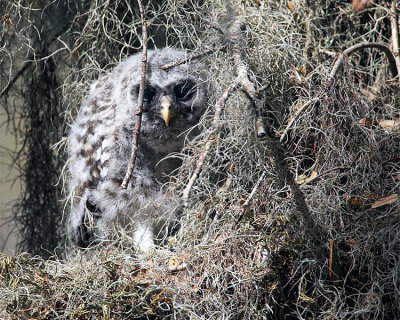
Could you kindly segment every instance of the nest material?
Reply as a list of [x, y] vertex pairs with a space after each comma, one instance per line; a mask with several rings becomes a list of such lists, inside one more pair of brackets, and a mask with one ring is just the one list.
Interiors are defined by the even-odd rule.
[[[182, 156], [185, 162], [166, 191], [171, 197], [179, 197], [196, 169], [196, 161], [210, 141], [206, 159], [192, 188], [180, 222], [181, 226], [170, 245], [175, 251], [158, 250], [154, 256], [137, 259], [126, 234], [111, 245], [104, 244], [94, 250], [76, 253], [65, 261], [31, 258], [25, 255], [13, 257], [2, 256], [0, 266], [0, 316], [6, 318], [74, 318], [78, 319], [189, 318], [205, 319], [284, 318], [356, 319], [395, 318], [399, 313], [399, 200], [399, 140], [398, 119], [400, 102], [398, 79], [392, 79], [385, 56], [378, 48], [361, 50], [344, 59], [344, 63], [333, 79], [328, 76], [338, 54], [361, 40], [388, 43], [392, 35], [390, 6], [370, 4], [356, 13], [350, 12], [350, 5], [334, 0], [318, 2], [270, 1], [233, 2], [229, 5], [221, 1], [191, 2], [169, 0], [160, 7], [147, 7], [149, 33], [154, 32], [154, 45], [161, 31], [167, 34], [167, 44], [201, 52], [217, 46], [216, 52], [206, 57], [213, 80], [209, 111], [200, 124], [204, 132], [188, 145]], [[77, 15], [72, 27], [83, 32], [75, 41], [70, 55], [75, 61], [64, 85], [64, 96], [70, 103], [67, 113], [73, 115], [84, 94], [82, 83], [99, 77], [107, 63], [116, 63], [127, 51], [139, 49], [134, 40], [140, 37], [140, 21], [137, 9], [117, 1], [81, 9], [90, 17], [86, 22]], [[235, 90], [225, 104], [223, 115], [212, 124], [215, 103], [236, 78], [231, 48], [236, 44], [247, 69], [247, 75], [256, 89], [255, 101], [243, 90]], [[261, 104], [266, 137], [256, 138], [255, 122], [259, 112]], [[240, 39], [235, 38], [231, 26], [238, 18], [245, 23]], [[100, 43], [94, 51], [92, 41]]]

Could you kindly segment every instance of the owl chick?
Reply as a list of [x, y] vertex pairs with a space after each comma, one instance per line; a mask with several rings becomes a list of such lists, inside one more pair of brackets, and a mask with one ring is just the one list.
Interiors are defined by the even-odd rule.
[[181, 151], [186, 138], [191, 138], [198, 133], [196, 129], [188, 130], [196, 125], [206, 109], [207, 101], [207, 75], [201, 63], [189, 62], [166, 71], [160, 69], [163, 64], [185, 57], [185, 52], [173, 49], [148, 50], [148, 59], [142, 118], [142, 123], [134, 172], [126, 190], [120, 189], [130, 158], [132, 135], [137, 104], [141, 74], [141, 53], [131, 56], [121, 63], [109, 74], [92, 85], [88, 98], [83, 102], [80, 110], [70, 130], [69, 139], [69, 187], [73, 196], [72, 209], [67, 222], [69, 236], [79, 247], [86, 247], [98, 239], [105, 239], [115, 223], [127, 225], [128, 221], [133, 221], [133, 240], [140, 250], [147, 251], [154, 247], [155, 240], [164, 222], [159, 218], [172, 210], [175, 203], [170, 199], [165, 200], [161, 187], [170, 180], [170, 175], [182, 164], [180, 159], [166, 156], [172, 153]]

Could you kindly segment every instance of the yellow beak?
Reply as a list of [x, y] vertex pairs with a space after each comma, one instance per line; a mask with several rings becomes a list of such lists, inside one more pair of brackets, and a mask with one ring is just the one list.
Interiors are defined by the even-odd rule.
[[160, 113], [162, 118], [167, 126], [168, 126], [170, 118], [170, 114], [171, 100], [170, 96], [162, 96], [160, 102]]

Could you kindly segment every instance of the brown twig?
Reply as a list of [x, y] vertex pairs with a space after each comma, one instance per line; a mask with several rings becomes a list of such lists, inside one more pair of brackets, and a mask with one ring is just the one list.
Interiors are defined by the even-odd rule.
[[210, 137], [216, 133], [219, 125], [219, 121], [220, 117], [228, 99], [232, 93], [238, 86], [238, 82], [234, 81], [225, 91], [221, 97], [218, 100], [215, 106], [215, 113], [213, 118], [212, 127], [212, 131], [209, 138], [200, 155], [196, 163], [196, 168], [183, 192], [182, 198], [185, 206], [187, 205], [189, 194], [192, 188], [194, 183], [199, 175], [206, 157], [210, 149], [213, 139]]
[[161, 68], [163, 70], [168, 70], [179, 65], [184, 64], [190, 61], [201, 58], [204, 56], [208, 55], [220, 49], [212, 48], [212, 49], [208, 49], [204, 51], [199, 53], [193, 54], [186, 58], [178, 59], [169, 63], [162, 65]]
[[130, 181], [135, 164], [137, 155], [138, 144], [141, 126], [142, 114], [143, 103], [144, 97], [144, 91], [146, 75], [147, 63], [147, 27], [143, 5], [141, 0], [137, 0], [138, 2], [141, 17], [142, 25], [142, 41], [143, 45], [142, 56], [142, 69], [139, 90], [138, 103], [136, 112], [135, 127], [133, 132], [132, 143], [132, 147], [130, 159], [126, 173], [123, 181], [120, 188], [122, 189], [126, 189], [129, 182]]

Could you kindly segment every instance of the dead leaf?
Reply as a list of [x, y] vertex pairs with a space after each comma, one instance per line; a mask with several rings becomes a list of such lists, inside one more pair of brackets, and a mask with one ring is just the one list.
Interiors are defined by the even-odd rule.
[[359, 246], [358, 242], [354, 239], [351, 239], [347, 241], [347, 245], [351, 248], [353, 249], [357, 249]]
[[379, 125], [383, 128], [387, 130], [395, 131], [400, 129], [400, 120], [383, 120], [379, 122]]
[[188, 258], [189, 254], [185, 253], [187, 254], [180, 256], [175, 255], [170, 258], [168, 265], [169, 270], [173, 272], [176, 271], [180, 271], [186, 269], [187, 265], [184, 261]]
[[381, 197], [376, 200], [371, 206], [371, 208], [376, 208], [393, 203], [397, 201], [398, 201], [398, 194], [395, 193], [390, 195]]
[[8, 16], [4, 16], [3, 18], [5, 27], [8, 28], [9, 24], [13, 25], [12, 20], [11, 22], [10, 16], [6, 15]]
[[300, 294], [300, 300], [304, 303], [310, 304], [314, 304], [315, 302], [315, 300], [311, 297], [307, 296], [305, 292], [303, 291], [301, 291]]
[[317, 171], [315, 170], [313, 170], [309, 177], [303, 174], [298, 176], [297, 180], [296, 178], [296, 183], [300, 185], [311, 181], [315, 179], [318, 175]]
[[365, 194], [354, 196], [346, 196], [346, 200], [349, 204], [349, 205], [357, 207], [364, 205], [370, 204], [372, 201], [376, 200], [378, 196], [377, 195], [376, 193], [366, 192], [365, 193]]
[[351, 10], [354, 12], [358, 12], [363, 11], [363, 10], [372, 6], [372, 1], [370, 0], [354, 0], [352, 1]]
[[130, 279], [137, 284], [146, 285], [150, 284], [147, 274], [149, 270], [145, 268], [140, 268], [142, 267], [135, 266], [130, 273]]
[[296, 68], [297, 71], [304, 76], [306, 75], [306, 67], [305, 65], [301, 65], [301, 66]]
[[360, 126], [369, 127], [371, 127], [372, 123], [372, 119], [367, 117], [366, 118], [360, 119], [358, 122]]
[[302, 84], [303, 83], [303, 79], [302, 78], [297, 70], [297, 68], [296, 68], [292, 70], [289, 76], [289, 82], [290, 84], [298, 86]]

